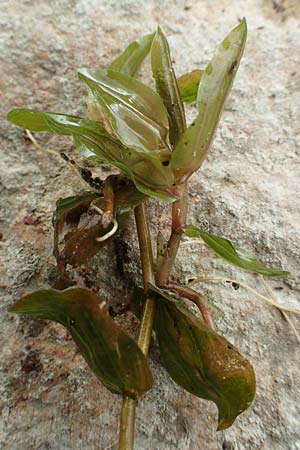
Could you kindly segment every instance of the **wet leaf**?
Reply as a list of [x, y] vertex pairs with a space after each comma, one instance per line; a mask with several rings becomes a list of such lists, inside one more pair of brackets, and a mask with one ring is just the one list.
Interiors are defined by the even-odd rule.
[[201, 238], [207, 246], [213, 250], [216, 254], [231, 264], [252, 272], [268, 276], [285, 276], [289, 275], [289, 272], [278, 269], [268, 268], [257, 258], [255, 254], [250, 251], [238, 247], [234, 247], [232, 243], [228, 239], [205, 232], [194, 226], [186, 226], [184, 230], [185, 235], [189, 237], [194, 237]]
[[82, 288], [72, 288], [62, 291], [58, 291], [51, 289], [37, 291], [22, 298], [9, 309], [10, 312], [26, 315], [36, 318], [50, 320], [60, 323], [70, 332], [78, 348], [91, 369], [106, 388], [113, 392], [135, 398], [141, 395], [151, 387], [153, 383], [152, 375], [145, 357], [134, 340], [121, 330], [110, 317], [105, 302], [94, 293]]
[[[144, 35], [139, 41], [133, 42], [113, 61], [109, 67], [110, 70], [121, 72], [132, 77], [134, 77], [140, 66], [148, 54], [150, 50], [154, 35], [154, 34]], [[112, 129], [107, 120], [101, 106], [94, 96], [90, 89], [87, 97], [88, 117], [101, 123], [112, 135], [113, 133]]]
[[169, 115], [170, 141], [173, 147], [175, 146], [179, 139], [185, 128], [185, 116], [184, 109], [177, 84], [176, 78], [171, 60], [169, 46], [167, 40], [160, 27], [158, 27], [151, 48], [151, 63], [153, 75], [156, 83], [156, 88], [164, 103]]
[[137, 189], [145, 194], [160, 198], [164, 200], [168, 200], [172, 198], [172, 186], [174, 182], [174, 178], [173, 173], [169, 166], [165, 166], [164, 154], [156, 153], [143, 153], [134, 149], [124, 146], [119, 140], [112, 136], [98, 123], [94, 121], [78, 117], [37, 111], [24, 109], [15, 109], [9, 112], [7, 119], [16, 125], [35, 131], [42, 131], [56, 134], [73, 136], [75, 144], [85, 158], [90, 159], [96, 162], [107, 163], [118, 168], [131, 178], [135, 184]]
[[77, 71], [79, 78], [85, 82], [91, 90], [95, 99], [99, 102], [101, 113], [104, 113], [112, 128], [124, 145], [142, 152], [155, 152], [168, 158], [170, 155], [170, 150], [168, 144], [168, 116], [162, 101], [157, 93], [153, 91], [147, 86], [133, 78], [119, 72], [108, 70], [107, 71], [93, 70], [83, 68]]
[[[96, 239], [106, 234], [112, 226], [108, 228], [104, 228], [101, 223], [101, 217], [98, 212], [91, 208], [94, 203], [98, 208], [103, 209], [104, 205], [103, 197], [96, 194], [88, 193], [78, 196], [74, 196], [58, 200], [53, 222], [55, 231], [54, 236], [54, 254], [57, 260], [58, 267], [62, 270], [69, 264], [75, 267], [81, 265], [90, 259], [112, 240], [114, 235], [103, 242], [98, 242]], [[132, 209], [145, 200], [145, 196], [125, 181], [115, 190], [115, 208], [114, 215], [119, 225], [119, 230], [126, 224], [127, 214]]]
[[218, 422], [218, 430], [222, 430], [231, 426], [237, 416], [249, 407], [255, 397], [255, 375], [251, 364], [243, 358], [235, 347], [223, 337], [218, 334], [171, 297], [164, 293], [157, 297], [155, 322], [154, 326], [164, 364], [173, 380], [179, 385], [191, 393], [201, 398], [212, 401], [217, 405], [219, 413]]
[[190, 127], [185, 131], [172, 154], [170, 164], [175, 173], [176, 181], [183, 182], [194, 172], [199, 168], [206, 157], [210, 148], [224, 105], [226, 98], [230, 91], [244, 49], [247, 33], [247, 28], [245, 18], [241, 23], [229, 33], [220, 46], [209, 64], [202, 75], [197, 96], [197, 103], [199, 112], [197, 117]]
[[118, 168], [123, 172], [131, 179], [132, 179], [137, 189], [144, 194], [164, 200], [169, 201], [174, 199], [173, 189], [174, 181], [173, 173], [169, 166], [165, 167], [163, 163], [159, 157], [150, 154], [145, 156], [139, 152], [135, 153], [133, 149], [127, 159], [130, 160], [130, 165], [117, 161], [115, 161], [111, 164]]
[[177, 82], [180, 94], [183, 102], [189, 104], [197, 100], [197, 96], [199, 85], [203, 71], [201, 70], [195, 70], [185, 74], [178, 78]]
[[132, 77], [135, 76], [142, 63], [147, 56], [150, 50], [154, 35], [155, 34], [150, 34], [143, 36], [140, 40], [130, 43], [128, 47], [113, 61], [109, 67], [110, 70], [121, 72]]

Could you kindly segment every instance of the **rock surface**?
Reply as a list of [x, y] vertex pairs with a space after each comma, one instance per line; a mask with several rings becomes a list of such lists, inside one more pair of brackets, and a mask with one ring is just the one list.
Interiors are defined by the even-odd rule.
[[[206, 0], [152, 0], [148, 2], [128, 0], [64, 0], [59, 2], [2, 0], [0, 23], [1, 99], [1, 188], [2, 210], [1, 220], [2, 282], [1, 323], [0, 446], [1, 450], [103, 450], [116, 449], [120, 400], [99, 384], [60, 325], [15, 317], [7, 313], [7, 307], [22, 294], [49, 284], [53, 273], [51, 216], [56, 199], [80, 191], [79, 182], [59, 158], [35, 150], [23, 132], [5, 121], [6, 112], [13, 107], [28, 107], [60, 112], [84, 113], [85, 89], [76, 78], [76, 68], [83, 66], [103, 67], [130, 41], [154, 29], [158, 22], [168, 35], [177, 73], [205, 66], [217, 45], [242, 16], [248, 17], [249, 36], [245, 54], [210, 155], [200, 171], [191, 179], [189, 221], [228, 237], [240, 245], [255, 250], [265, 263], [290, 269], [290, 278], [269, 281], [280, 302], [299, 309], [300, 236], [299, 227], [300, 193], [300, 130], [300, 3], [295, 0], [221, 0], [217, 2]], [[187, 394], [172, 382], [161, 365], [157, 348], [154, 342], [150, 356], [156, 383], [151, 392], [138, 404], [136, 450], [229, 450], [300, 450], [300, 392], [299, 345], [291, 328], [277, 310], [265, 304], [241, 288], [235, 291], [229, 283], [208, 283], [197, 286], [211, 304], [219, 331], [232, 341], [254, 365], [257, 377], [257, 396], [254, 404], [228, 431], [216, 433], [216, 409], [213, 405]], [[81, 284], [100, 292], [113, 306], [119, 321], [135, 335], [138, 325], [133, 316], [125, 316], [122, 302], [127, 285], [119, 273], [124, 270], [127, 279], [140, 277], [137, 246], [131, 232], [124, 236], [116, 258], [113, 245], [76, 273]], [[258, 278], [230, 267], [200, 246], [182, 246], [178, 260], [178, 277], [184, 282], [197, 275], [231, 276], [264, 292]], [[77, 157], [68, 139], [38, 135], [39, 142], [53, 149], [63, 149]], [[167, 208], [162, 203], [150, 202], [153, 232], [159, 223], [168, 224]], [[300, 328], [299, 319], [290, 315], [295, 328]], [[120, 254], [125, 261], [120, 269]]]

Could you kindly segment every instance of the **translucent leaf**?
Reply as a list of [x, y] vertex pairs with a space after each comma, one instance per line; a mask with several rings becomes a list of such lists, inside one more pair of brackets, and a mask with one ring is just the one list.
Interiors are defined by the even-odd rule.
[[255, 397], [255, 375], [251, 364], [243, 358], [235, 347], [223, 337], [218, 334], [171, 297], [164, 293], [157, 298], [154, 326], [164, 364], [173, 380], [179, 385], [191, 393], [201, 398], [212, 401], [217, 405], [219, 413], [218, 422], [218, 431], [230, 427], [238, 415], [249, 407]]
[[13, 109], [6, 118], [16, 125], [35, 131], [43, 131], [61, 135], [68, 135], [73, 136], [75, 144], [79, 149], [84, 157], [101, 163], [105, 162], [119, 168], [131, 178], [135, 184], [137, 189], [146, 194], [166, 200], [173, 198], [172, 187], [174, 180], [173, 172], [169, 166], [165, 166], [166, 161], [163, 154], [158, 152], [146, 153], [125, 146], [116, 138], [110, 135], [99, 123], [83, 118], [59, 114], [42, 112], [24, 109]]
[[156, 83], [156, 88], [164, 103], [169, 115], [170, 131], [170, 141], [173, 146], [175, 146], [185, 128], [185, 116], [184, 109], [178, 88], [176, 78], [171, 60], [169, 46], [167, 40], [160, 27], [158, 27], [151, 48], [151, 61], [153, 76]]
[[79, 350], [92, 370], [105, 387], [112, 392], [135, 398], [141, 395], [151, 387], [153, 383], [152, 375], [145, 357], [134, 340], [121, 330], [110, 317], [105, 302], [94, 293], [82, 288], [71, 288], [64, 291], [57, 291], [52, 289], [37, 291], [22, 298], [8, 310], [12, 312], [37, 318], [55, 321], [63, 325], [71, 334]]
[[125, 145], [143, 152], [157, 152], [167, 160], [170, 155], [168, 143], [168, 116], [162, 101], [158, 94], [142, 83], [124, 74], [110, 70], [106, 71], [83, 69], [78, 70], [78, 77], [85, 82], [91, 90], [101, 109], [101, 114], [104, 113], [113, 130], [122, 142]]
[[154, 34], [150, 34], [143, 36], [140, 40], [130, 43], [128, 47], [113, 61], [109, 67], [110, 70], [121, 72], [132, 77], [135, 76], [140, 66], [149, 53], [151, 46], [153, 40]]
[[197, 237], [202, 239], [206, 245], [210, 248], [219, 256], [231, 264], [252, 272], [268, 276], [285, 276], [289, 275], [289, 272], [281, 270], [266, 267], [251, 251], [236, 247], [227, 239], [205, 232], [194, 226], [186, 226], [184, 230], [185, 235], [191, 237]]
[[180, 94], [183, 102], [189, 104], [197, 100], [197, 96], [199, 85], [203, 71], [199, 70], [195, 70], [185, 74], [178, 78], [177, 82]]
[[[121, 72], [132, 77], [134, 77], [140, 66], [148, 54], [150, 50], [154, 35], [154, 34], [144, 36], [138, 41], [133, 42], [113, 61], [109, 67], [110, 70]], [[100, 104], [93, 95], [92, 91], [90, 89], [87, 96], [88, 118], [95, 120], [101, 123], [107, 131], [113, 134], [112, 129], [107, 120]]]
[[195, 171], [199, 168], [206, 157], [210, 148], [224, 105], [226, 98], [229, 93], [244, 50], [247, 32], [246, 20], [244, 18], [241, 23], [229, 33], [220, 46], [209, 64], [202, 75], [197, 96], [197, 103], [199, 112], [197, 117], [190, 127], [185, 131], [172, 154], [170, 164], [175, 173], [176, 181], [183, 182]]

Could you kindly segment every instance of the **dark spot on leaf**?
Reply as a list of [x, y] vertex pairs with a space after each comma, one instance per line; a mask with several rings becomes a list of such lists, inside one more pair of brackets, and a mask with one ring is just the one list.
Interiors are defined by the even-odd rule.
[[227, 347], [230, 351], [232, 348], [229, 344]]
[[228, 75], [231, 75], [238, 63], [238, 62], [236, 59], [230, 66], [227, 70]]
[[240, 287], [238, 283], [233, 282], [232, 285], [232, 287], [236, 290], [238, 290]]
[[162, 164], [164, 166], [168, 166], [169, 162], [170, 161], [163, 161]]

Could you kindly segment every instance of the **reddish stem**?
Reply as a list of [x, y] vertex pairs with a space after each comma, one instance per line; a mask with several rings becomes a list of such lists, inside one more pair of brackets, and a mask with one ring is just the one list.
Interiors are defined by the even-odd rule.
[[175, 291], [179, 295], [190, 300], [197, 305], [205, 323], [211, 328], [214, 329], [215, 327], [214, 322], [201, 294], [188, 287], [180, 285], [173, 281], [169, 281], [165, 288]]

